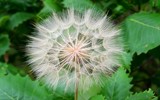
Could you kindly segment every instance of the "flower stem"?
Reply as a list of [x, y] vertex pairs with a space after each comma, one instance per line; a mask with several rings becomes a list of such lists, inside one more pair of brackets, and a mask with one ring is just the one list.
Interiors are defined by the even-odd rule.
[[80, 75], [79, 72], [79, 68], [77, 66], [76, 71], [76, 78], [75, 89], [75, 93], [74, 100], [78, 100], [78, 92], [79, 88], [78, 90], [79, 82]]
[[78, 100], [78, 88], [79, 80], [77, 78], [75, 86], [75, 96], [74, 100]]

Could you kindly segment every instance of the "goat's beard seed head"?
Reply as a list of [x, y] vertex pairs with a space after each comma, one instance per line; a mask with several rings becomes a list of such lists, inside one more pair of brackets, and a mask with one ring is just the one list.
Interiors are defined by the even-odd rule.
[[[108, 17], [105, 15], [100, 15], [91, 10], [87, 10], [82, 14], [78, 13], [73, 10], [68, 10], [60, 16], [54, 13], [53, 12], [53, 16], [52, 16], [41, 23], [36, 25], [36, 30], [35, 35], [30, 37], [30, 40], [27, 46], [27, 54], [30, 59], [27, 61], [32, 65], [32, 70], [36, 73], [37, 77], [45, 80], [47, 84], [54, 88], [59, 84], [63, 84], [65, 87], [65, 91], [69, 88], [74, 88], [74, 85], [77, 78], [79, 79], [79, 86], [83, 89], [92, 85], [93, 82], [99, 84], [103, 83], [101, 76], [108, 76], [114, 72], [115, 68], [121, 65], [119, 61], [119, 57], [122, 52], [122, 45], [119, 38], [120, 34], [118, 29], [113, 26], [109, 21]], [[78, 70], [79, 78], [76, 74]]]

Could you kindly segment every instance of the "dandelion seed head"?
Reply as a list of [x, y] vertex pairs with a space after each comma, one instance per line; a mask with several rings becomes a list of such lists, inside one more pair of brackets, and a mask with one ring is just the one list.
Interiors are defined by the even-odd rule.
[[55, 13], [50, 17], [41, 23], [36, 25], [35, 35], [30, 37], [30, 40], [27, 46], [27, 54], [29, 58], [28, 62], [32, 65], [32, 69], [36, 74], [38, 78], [45, 79], [46, 83], [52, 87], [56, 88], [57, 85], [61, 83], [61, 82], [65, 84], [65, 89], [72, 88], [75, 83], [76, 78], [77, 79], [76, 73], [78, 70], [79, 76], [80, 86], [85, 88], [90, 86], [94, 81], [98, 84], [102, 82], [100, 77], [103, 73], [103, 75], [107, 76], [114, 72], [115, 68], [121, 65], [119, 61], [119, 56], [123, 51], [123, 46], [118, 40], [120, 33], [119, 29], [118, 29], [111, 23], [106, 15], [100, 15], [92, 10], [88, 10], [81, 14], [77, 12], [71, 9], [63, 13], [60, 16]]

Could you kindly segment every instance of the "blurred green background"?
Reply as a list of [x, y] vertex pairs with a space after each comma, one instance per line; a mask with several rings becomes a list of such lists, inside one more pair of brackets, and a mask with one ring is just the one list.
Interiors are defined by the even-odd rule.
[[[25, 46], [28, 41], [27, 36], [32, 34], [34, 30], [34, 24], [39, 22], [51, 15], [53, 11], [60, 12], [68, 8], [73, 8], [77, 11], [82, 12], [86, 9], [93, 8], [98, 11], [102, 11], [108, 14], [113, 22], [121, 27], [124, 34], [131, 34], [132, 32], [136, 32], [136, 34], [147, 34], [147, 36], [130, 35], [126, 35], [125, 39], [129, 45], [127, 49], [126, 47], [126, 52], [132, 55], [125, 57], [124, 66], [126, 63], [126, 69], [128, 69], [129, 76], [134, 77], [131, 83], [133, 86], [131, 90], [133, 92], [137, 92], [146, 90], [150, 88], [155, 92], [156, 96], [160, 96], [160, 14], [160, 0], [0, 0], [0, 76], [7, 75], [5, 74], [11, 73], [15, 75], [18, 73], [22, 76], [25, 76], [27, 73], [34, 80], [34, 75], [30, 71], [30, 69], [26, 63], [27, 59], [25, 55]], [[135, 19], [133, 18], [141, 19], [145, 22], [150, 24], [149, 25], [142, 23], [140, 23], [149, 28], [144, 28], [140, 26], [141, 28], [139, 29], [137, 25], [131, 22], [128, 22], [128, 18]], [[147, 42], [145, 50], [140, 47], [145, 44]], [[153, 27], [157, 30], [149, 29], [156, 25], [158, 27]], [[140, 41], [142, 45], [139, 45], [139, 39]], [[137, 31], [137, 30], [141, 30], [142, 31]]]

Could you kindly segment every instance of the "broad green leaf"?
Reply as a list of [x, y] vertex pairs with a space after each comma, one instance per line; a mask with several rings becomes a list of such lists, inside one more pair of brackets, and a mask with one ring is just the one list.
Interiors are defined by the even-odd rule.
[[128, 43], [129, 48], [132, 54], [134, 54], [136, 52], [138, 54], [145, 53], [150, 50], [160, 45], [160, 14], [143, 13], [136, 13], [138, 14], [134, 14], [127, 18], [124, 23], [124, 27], [126, 39]]
[[9, 74], [8, 75], [1, 77], [0, 78], [0, 100], [52, 100], [52, 93], [48, 92], [45, 87], [41, 86], [40, 86], [38, 81], [32, 81], [28, 76], [22, 77], [18, 74], [14, 76], [15, 75]]
[[86, 10], [87, 9], [92, 9], [93, 8], [97, 11], [102, 11], [101, 7], [99, 5], [95, 4], [90, 0], [63, 0], [63, 3], [65, 7], [69, 8], [73, 8], [77, 11], [82, 12]]
[[105, 97], [101, 95], [95, 95], [97, 96], [93, 96], [90, 100], [105, 100]]
[[52, 11], [49, 7], [45, 6], [46, 7], [43, 7], [39, 13], [37, 15], [37, 19], [39, 20], [43, 20], [43, 18], [50, 16], [53, 11], [53, 9]]
[[53, 12], [54, 10], [54, 12], [59, 11], [62, 9], [59, 4], [56, 0], [44, 0], [43, 2], [44, 6], [37, 15], [37, 19], [35, 20], [39, 21], [51, 15]]
[[1, 16], [0, 19], [0, 27], [6, 27], [3, 25], [5, 25], [9, 18], [9, 16], [7, 15], [3, 15], [5, 16]]
[[124, 68], [130, 71], [130, 67], [132, 59], [132, 55], [130, 53], [124, 52], [121, 57], [121, 63]]
[[8, 74], [7, 71], [7, 65], [3, 63], [0, 62], [0, 77], [3, 76], [7, 75]]
[[35, 15], [30, 13], [24, 12], [18, 12], [14, 14], [10, 17], [8, 25], [8, 28], [12, 30], [13, 29], [24, 22], [25, 21], [29, 20], [30, 19]]
[[130, 82], [131, 82], [131, 78], [128, 77], [128, 73], [127, 75], [125, 71], [122, 67], [118, 69], [112, 76], [113, 77], [109, 77], [109, 78], [106, 82], [104, 90], [105, 95], [106, 99], [107, 100], [125, 100], [125, 99], [130, 93], [129, 91], [131, 87]]
[[[50, 87], [46, 88], [45, 86], [41, 86], [38, 84], [44, 84], [44, 82], [40, 81], [42, 82], [37, 81], [33, 81], [27, 76], [23, 77], [21, 77], [25, 75], [23, 71], [17, 68], [12, 65], [0, 62], [0, 96], [0, 100], [10, 100], [12, 98], [14, 100], [20, 100], [18, 99], [25, 100], [59, 100], [71, 100], [73, 99], [73, 95], [66, 94], [65, 92], [60, 92], [62, 91], [58, 88], [55, 90], [54, 90]], [[3, 86], [2, 88], [2, 84], [5, 84], [4, 88]], [[12, 89], [12, 91], [9, 90]]]
[[[101, 87], [96, 85], [97, 84], [93, 84], [88, 90], [84, 92], [85, 91], [80, 91], [79, 94], [78, 100], [88, 100], [92, 97], [96, 95], [101, 92]], [[88, 88], [87, 86], [86, 88]]]
[[135, 93], [135, 94], [128, 97], [127, 98], [126, 100], [158, 100], [156, 96], [155, 98], [153, 91], [150, 89], [147, 91], [142, 92], [138, 93]]
[[7, 34], [1, 34], [0, 37], [0, 56], [2, 56], [9, 48], [10, 43], [9, 38]]
[[5, 63], [1, 62], [0, 63], [0, 70], [1, 68], [4, 72], [2, 73], [6, 73], [2, 75], [8, 74], [12, 74], [16, 75], [18, 72], [20, 75], [24, 75], [22, 76], [26, 75], [25, 71], [21, 69], [10, 64]]
[[61, 9], [59, 6], [58, 2], [55, 0], [44, 0], [43, 2], [45, 7], [46, 9], [46, 7], [53, 11], [56, 11]]

